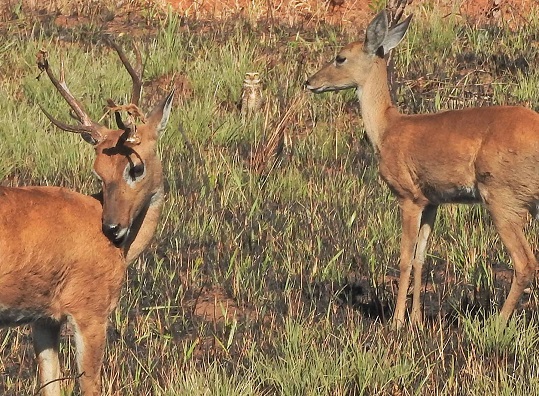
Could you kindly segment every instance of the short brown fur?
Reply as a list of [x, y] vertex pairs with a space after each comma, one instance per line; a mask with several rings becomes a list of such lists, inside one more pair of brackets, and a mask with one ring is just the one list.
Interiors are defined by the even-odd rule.
[[[93, 143], [96, 151], [94, 170], [102, 181], [103, 191], [94, 196], [87, 196], [68, 189], [56, 187], [26, 187], [16, 188], [0, 187], [0, 253], [2, 260], [0, 267], [0, 325], [9, 326], [32, 323], [34, 345], [37, 357], [42, 394], [46, 396], [59, 396], [61, 391], [59, 380], [61, 376], [58, 357], [60, 326], [68, 319], [74, 327], [81, 392], [84, 396], [101, 395], [100, 373], [105, 343], [108, 316], [117, 304], [126, 268], [145, 248], [153, 237], [163, 203], [163, 185], [162, 166], [157, 154], [157, 140], [169, 117], [173, 91], [150, 114], [146, 123], [133, 128], [132, 124], [118, 130], [112, 130], [92, 122], [65, 87], [68, 104], [76, 106], [82, 126], [69, 126], [61, 124], [46, 113], [53, 123], [63, 129], [89, 135], [84, 138]], [[144, 170], [144, 174], [131, 173], [136, 165]], [[137, 139], [130, 139], [135, 131]]]
[[525, 288], [534, 277], [537, 261], [522, 231], [529, 211], [536, 217], [539, 197], [539, 115], [533, 111], [522, 107], [498, 106], [449, 111], [434, 114], [412, 115], [401, 115], [391, 101], [387, 83], [387, 67], [383, 56], [399, 43], [407, 29], [410, 19], [388, 30], [386, 13], [382, 12], [373, 19], [368, 28], [365, 42], [355, 42], [344, 47], [334, 60], [308, 79], [306, 86], [315, 93], [357, 87], [366, 132], [378, 156], [380, 174], [396, 196], [401, 210], [402, 228], [399, 287], [394, 317], [395, 326], [400, 327], [405, 321], [406, 301], [412, 267], [414, 271], [413, 302], [411, 316], [412, 323], [420, 323], [422, 319], [420, 302], [421, 276], [427, 241], [434, 224], [438, 205], [446, 203], [483, 203], [491, 214], [496, 228], [514, 263], [515, 274], [509, 294], [500, 313], [502, 320], [507, 321], [513, 312]]

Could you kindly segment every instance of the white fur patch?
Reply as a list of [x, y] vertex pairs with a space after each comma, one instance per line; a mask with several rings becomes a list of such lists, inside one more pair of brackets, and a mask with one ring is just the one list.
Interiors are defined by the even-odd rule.
[[69, 317], [69, 321], [73, 328], [76, 347], [76, 360], [79, 373], [82, 373], [83, 368], [83, 359], [85, 347], [84, 341], [79, 328], [75, 320], [71, 317]]

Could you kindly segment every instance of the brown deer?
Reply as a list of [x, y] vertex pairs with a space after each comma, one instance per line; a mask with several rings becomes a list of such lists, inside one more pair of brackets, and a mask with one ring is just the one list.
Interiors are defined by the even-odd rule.
[[405, 321], [406, 301], [412, 267], [414, 271], [413, 300], [410, 321], [414, 323], [421, 323], [420, 289], [422, 269], [428, 237], [433, 227], [438, 206], [445, 203], [483, 203], [490, 213], [496, 228], [513, 261], [514, 277], [510, 291], [500, 313], [503, 323], [509, 319], [523, 292], [534, 276], [537, 262], [523, 231], [528, 212], [537, 217], [539, 198], [539, 115], [533, 111], [522, 107], [496, 106], [442, 112], [434, 114], [414, 115], [402, 115], [391, 102], [387, 81], [387, 70], [384, 56], [401, 41], [409, 25], [410, 17], [388, 31], [387, 14], [383, 10], [368, 24], [365, 41], [348, 44], [338, 54], [335, 59], [307, 80], [306, 87], [316, 93], [356, 87], [367, 135], [378, 157], [380, 174], [397, 198], [401, 212], [402, 232], [400, 259], [400, 276], [393, 322], [399, 328]]
[[[72, 109], [82, 125], [70, 125], [62, 123], [43, 110], [52, 123], [62, 130], [78, 133], [95, 147], [94, 171], [102, 181], [102, 192], [91, 197], [65, 188], [53, 187], [24, 187], [16, 188], [0, 187], [0, 250], [2, 257], [0, 268], [0, 325], [11, 326], [31, 323], [42, 393], [48, 396], [59, 396], [61, 375], [58, 356], [60, 326], [67, 319], [74, 327], [81, 392], [86, 396], [102, 394], [100, 373], [106, 338], [107, 320], [118, 299], [127, 266], [143, 251], [153, 237], [160, 214], [164, 197], [162, 166], [157, 154], [157, 143], [160, 132], [164, 129], [170, 115], [173, 91], [157, 105], [149, 115], [145, 123], [122, 122], [117, 112], [118, 130], [112, 130], [91, 120], [81, 105], [70, 92], [64, 80], [63, 65], [59, 81], [49, 67], [46, 53], [41, 51], [38, 57], [38, 67], [45, 72]], [[142, 85], [142, 63], [137, 49], [137, 66], [133, 68], [120, 48], [113, 44], [133, 80], [133, 89], [130, 108], [137, 109]]]

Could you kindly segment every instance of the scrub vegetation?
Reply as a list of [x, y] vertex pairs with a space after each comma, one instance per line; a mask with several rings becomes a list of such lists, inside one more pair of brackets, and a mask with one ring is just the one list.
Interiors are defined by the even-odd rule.
[[[424, 281], [425, 327], [395, 331], [389, 323], [396, 296], [400, 227], [396, 200], [378, 178], [376, 157], [364, 136], [356, 95], [352, 91], [314, 95], [303, 90], [303, 81], [335, 55], [339, 47], [363, 36], [364, 26], [353, 29], [317, 22], [306, 25], [259, 22], [242, 17], [224, 22], [195, 20], [149, 8], [140, 14], [134, 34], [114, 34], [132, 58], [132, 41], [138, 42], [145, 60], [144, 97], [152, 105], [174, 84], [176, 96], [169, 125], [159, 144], [166, 178], [166, 203], [154, 242], [128, 271], [119, 305], [110, 320], [102, 384], [106, 394], [131, 395], [524, 395], [539, 393], [537, 289], [532, 285], [506, 329], [498, 327], [496, 315], [508, 291], [512, 274], [511, 262], [482, 206], [442, 206], [429, 246]], [[52, 69], [59, 70], [60, 58], [65, 64], [67, 85], [95, 119], [103, 117], [106, 97], [125, 104], [132, 84], [114, 52], [103, 42], [103, 16], [91, 13], [75, 25], [58, 26], [51, 17], [25, 15], [22, 9], [12, 8], [20, 23], [2, 23], [0, 48], [0, 178], [3, 185], [62, 185], [88, 194], [101, 187], [91, 171], [94, 152], [79, 136], [56, 131], [38, 107], [39, 103], [57, 117], [69, 122], [67, 106], [46, 78], [37, 79], [36, 53], [47, 49]], [[404, 112], [417, 113], [496, 104], [518, 104], [539, 110], [538, 42], [539, 20], [533, 9], [522, 26], [476, 26], [455, 14], [444, 14], [428, 2], [419, 2], [408, 9], [415, 14], [410, 30], [395, 52], [398, 107]], [[0, 394], [11, 395], [31, 394], [38, 389], [36, 367], [28, 328], [0, 329]], [[266, 101], [258, 114], [243, 118], [237, 107], [245, 72], [260, 72]], [[66, 393], [75, 387], [76, 368], [71, 330], [66, 326], [61, 347]], [[534, 249], [539, 246], [537, 225], [531, 221], [526, 233]], [[115, 122], [106, 114], [104, 122]]]

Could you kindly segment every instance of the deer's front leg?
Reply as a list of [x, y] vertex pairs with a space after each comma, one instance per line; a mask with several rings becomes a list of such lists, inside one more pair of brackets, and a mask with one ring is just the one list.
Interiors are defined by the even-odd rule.
[[61, 323], [51, 320], [40, 320], [32, 324], [32, 331], [34, 348], [38, 364], [41, 392], [43, 396], [60, 396], [60, 383], [58, 380], [61, 376], [58, 356], [59, 342], [59, 338]]
[[406, 305], [407, 293], [409, 285], [412, 266], [412, 261], [416, 247], [421, 220], [421, 216], [424, 208], [411, 202], [402, 200], [400, 204], [402, 227], [402, 231], [400, 257], [400, 272], [397, 298], [393, 322], [396, 328], [404, 326]]
[[70, 318], [75, 328], [75, 336], [77, 355], [77, 361], [80, 377], [80, 385], [81, 391], [84, 396], [97, 396], [101, 395], [101, 369], [106, 338], [106, 330], [107, 318], [98, 318], [98, 316], [93, 316], [89, 319], [83, 317], [78, 320], [74, 317]]

